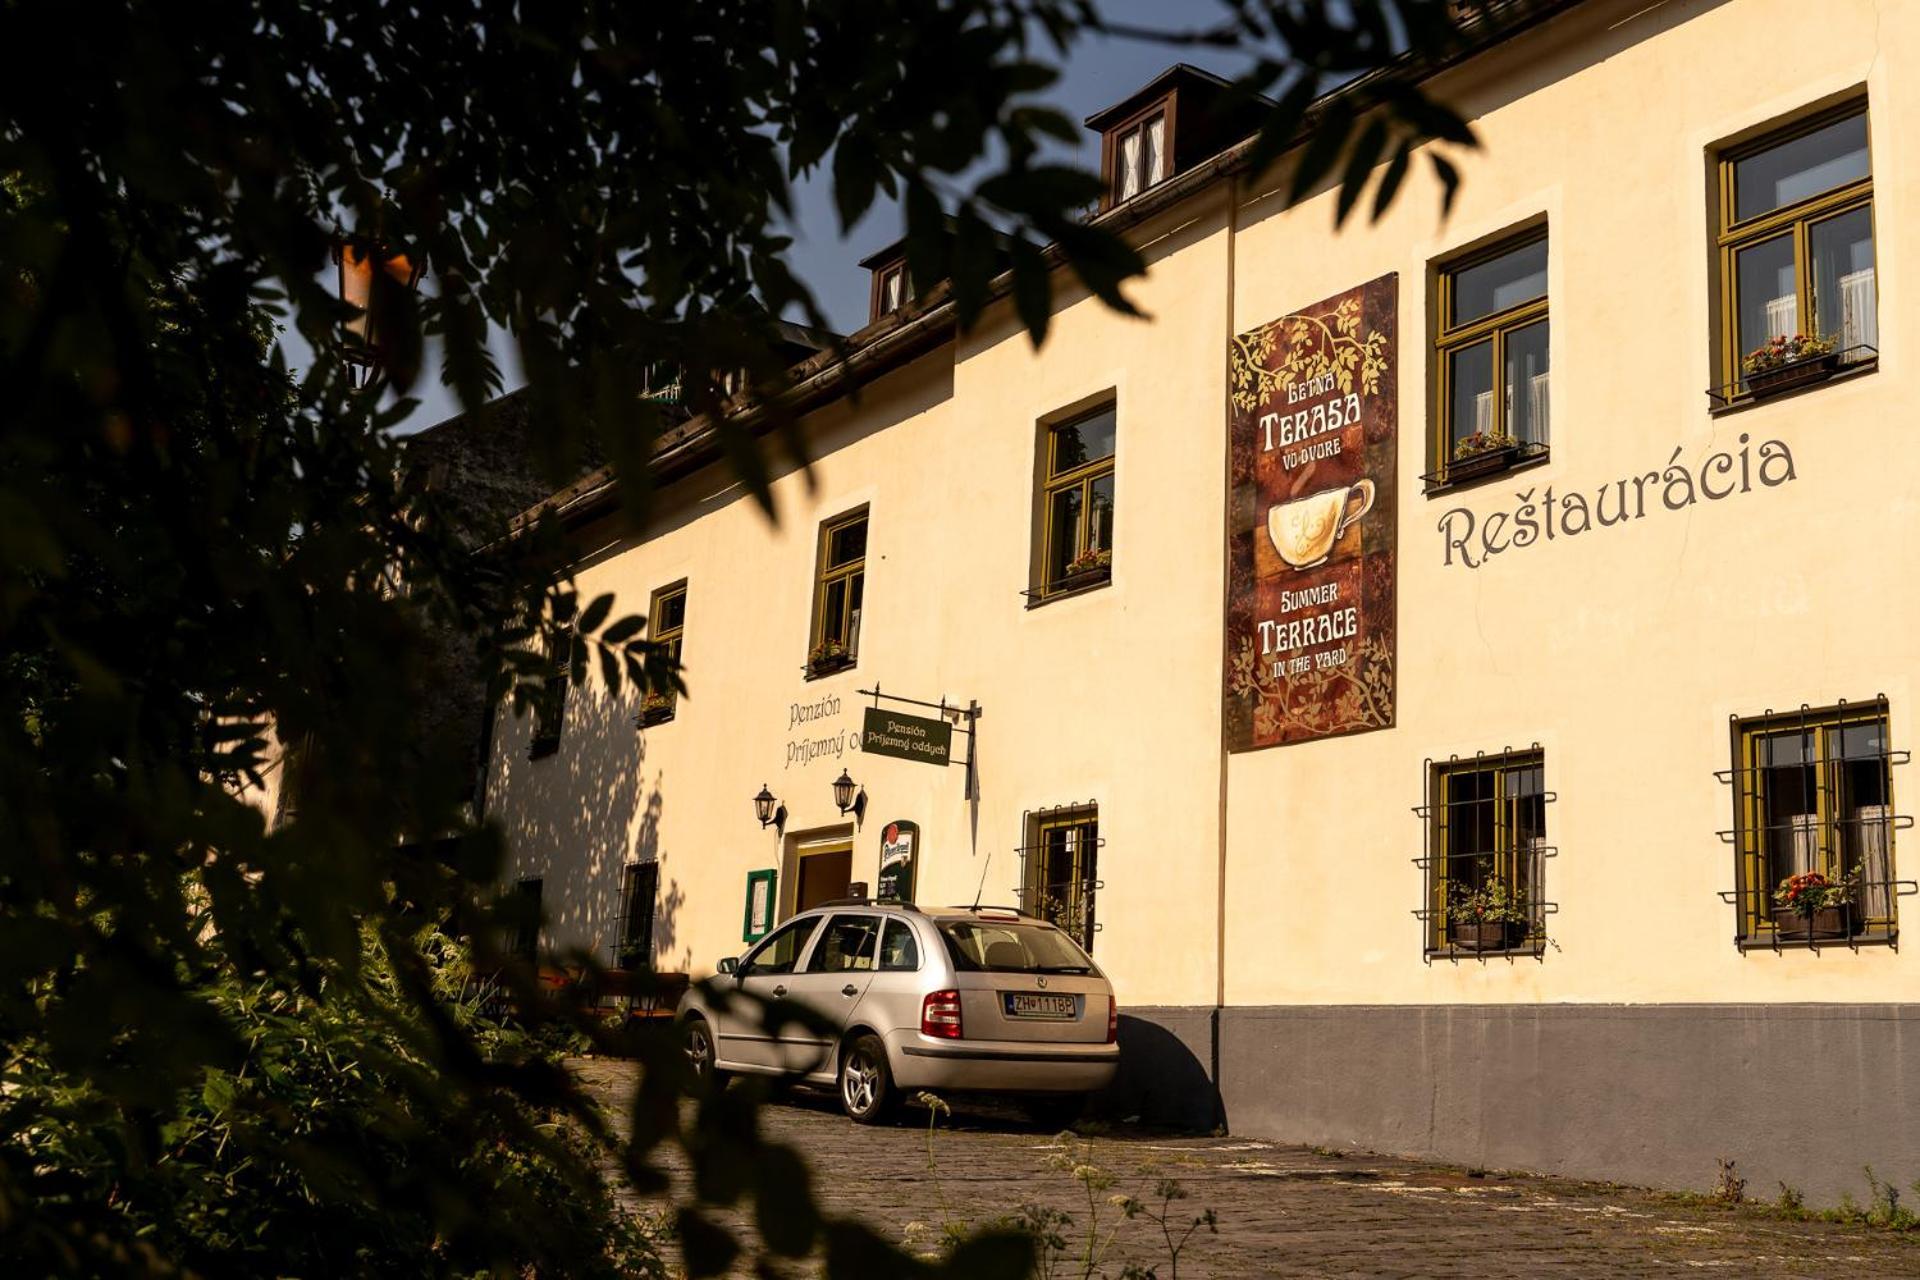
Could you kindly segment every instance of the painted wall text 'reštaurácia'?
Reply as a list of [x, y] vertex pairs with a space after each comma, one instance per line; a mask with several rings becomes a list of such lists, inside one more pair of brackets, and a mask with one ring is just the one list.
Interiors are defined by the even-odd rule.
[[1536, 500], [1533, 488], [1514, 494], [1519, 505], [1510, 511], [1493, 511], [1482, 517], [1462, 506], [1443, 513], [1437, 527], [1442, 536], [1444, 563], [1474, 569], [1498, 554], [1639, 519], [1657, 510], [1680, 511], [1700, 501], [1718, 501], [1762, 487], [1777, 487], [1797, 478], [1791, 453], [1784, 441], [1768, 440], [1753, 449], [1749, 435], [1742, 433], [1737, 454], [1724, 451], [1709, 454], [1696, 471], [1681, 462], [1682, 449], [1676, 447], [1667, 467], [1600, 485], [1590, 502], [1584, 490], [1557, 495], [1550, 484]]

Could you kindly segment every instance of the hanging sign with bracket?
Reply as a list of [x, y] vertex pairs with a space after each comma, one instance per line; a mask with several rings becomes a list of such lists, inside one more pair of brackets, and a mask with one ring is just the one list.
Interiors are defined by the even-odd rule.
[[946, 720], [894, 712], [877, 707], [868, 707], [865, 712], [861, 741], [862, 752], [942, 766], [950, 764], [952, 727]]

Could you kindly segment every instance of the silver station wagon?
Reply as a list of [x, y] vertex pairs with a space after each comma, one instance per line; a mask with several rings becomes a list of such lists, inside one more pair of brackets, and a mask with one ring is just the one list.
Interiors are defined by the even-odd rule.
[[[1017, 1097], [1044, 1121], [1069, 1119], [1089, 1094], [1109, 1084], [1117, 1067], [1117, 1007], [1108, 981], [1077, 943], [1053, 925], [1006, 907], [921, 908], [893, 902], [850, 900], [817, 906], [782, 924], [741, 959], [720, 961], [718, 977], [691, 989], [680, 1004], [689, 1058], [699, 1074], [722, 1086], [730, 1073], [780, 1075], [837, 1089], [846, 1114], [860, 1124], [882, 1120], [915, 1091], [991, 1093]], [[785, 1016], [783, 1002], [801, 1006], [813, 1016], [804, 1021]]]

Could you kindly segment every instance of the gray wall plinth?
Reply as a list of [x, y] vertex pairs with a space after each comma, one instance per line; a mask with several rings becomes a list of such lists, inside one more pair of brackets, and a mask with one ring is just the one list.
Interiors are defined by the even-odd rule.
[[1112, 1085], [1094, 1100], [1098, 1114], [1191, 1131], [1210, 1132], [1220, 1124], [1219, 1096], [1213, 1081], [1215, 1010], [1210, 1007], [1144, 1007], [1122, 1010], [1119, 1021], [1120, 1068]]
[[[1493, 1169], [1520, 1169], [1670, 1188], [1705, 1190], [1715, 1182], [1718, 1158], [1734, 1159], [1751, 1195], [1772, 1199], [1787, 1182], [1818, 1206], [1868, 1194], [1863, 1165], [1904, 1190], [1920, 1173], [1920, 1004], [1824, 1005], [1557, 1005], [1533, 1006], [1331, 1006], [1229, 1007], [1218, 1011], [1217, 1083], [1225, 1122], [1234, 1134], [1380, 1151]], [[1194, 1063], [1207, 1064], [1211, 1008], [1128, 1010], [1158, 1032], [1122, 1030], [1123, 1065], [1115, 1096], [1140, 1099], [1165, 1114], [1170, 1102], [1205, 1097], [1191, 1076]], [[1201, 1128], [1191, 1105], [1178, 1123]], [[1168, 1061], [1179, 1074], [1158, 1080]]]

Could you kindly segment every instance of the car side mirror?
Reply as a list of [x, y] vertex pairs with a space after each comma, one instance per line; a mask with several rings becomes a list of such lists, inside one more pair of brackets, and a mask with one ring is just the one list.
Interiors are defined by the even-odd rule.
[[718, 961], [717, 970], [720, 974], [730, 975], [736, 973], [738, 968], [738, 960], [734, 957], [726, 957]]

